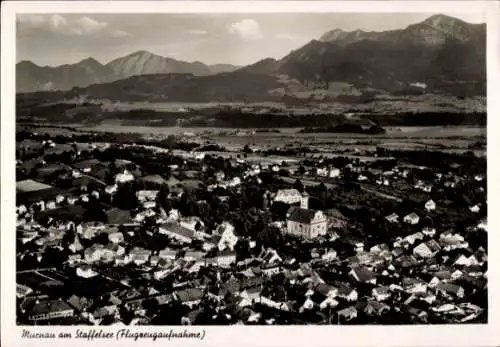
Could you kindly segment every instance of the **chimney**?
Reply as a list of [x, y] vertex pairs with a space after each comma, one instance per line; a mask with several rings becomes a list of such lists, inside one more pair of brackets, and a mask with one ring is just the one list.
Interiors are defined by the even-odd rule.
[[300, 206], [303, 209], [308, 209], [308, 202], [309, 198], [308, 194], [304, 192], [301, 197]]

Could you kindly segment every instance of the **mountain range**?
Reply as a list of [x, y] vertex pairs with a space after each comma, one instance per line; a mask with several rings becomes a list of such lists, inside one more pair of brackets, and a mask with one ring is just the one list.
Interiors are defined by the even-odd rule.
[[187, 73], [199, 76], [203, 76], [234, 71], [241, 67], [227, 64], [206, 65], [200, 62], [187, 62], [161, 56], [145, 51], [138, 51], [129, 55], [118, 58], [104, 65], [93, 58], [88, 58], [74, 64], [67, 64], [55, 67], [39, 66], [30, 61], [21, 61], [16, 66], [16, 86], [17, 92], [30, 92], [42, 90], [68, 90], [74, 87], [85, 87], [92, 84], [109, 82], [137, 75], [179, 73]]
[[332, 30], [291, 52], [281, 59], [266, 58], [251, 65], [243, 67], [228, 65], [206, 65], [200, 62], [189, 63], [159, 56], [143, 51], [137, 52], [104, 65], [91, 58], [75, 64], [56, 67], [40, 67], [30, 62], [20, 62], [16, 68], [17, 91], [52, 90], [67, 90], [76, 87], [71, 94], [86, 95], [91, 97], [123, 100], [136, 99], [157, 99], [173, 101], [262, 100], [281, 100], [286, 97], [311, 99], [318, 98], [337, 98], [343, 96], [363, 96], [374, 91], [396, 93], [419, 93], [424, 92], [450, 94], [463, 97], [486, 94], [486, 25], [469, 23], [444, 15], [434, 15], [421, 22], [409, 26], [403, 29], [377, 32]]

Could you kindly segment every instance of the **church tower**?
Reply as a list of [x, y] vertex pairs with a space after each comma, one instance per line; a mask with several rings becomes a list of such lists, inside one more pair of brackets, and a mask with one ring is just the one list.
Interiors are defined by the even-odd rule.
[[300, 208], [304, 209], [308, 209], [309, 203], [308, 205], [309, 199], [309, 195], [305, 192], [303, 193], [302, 194], [300, 204]]

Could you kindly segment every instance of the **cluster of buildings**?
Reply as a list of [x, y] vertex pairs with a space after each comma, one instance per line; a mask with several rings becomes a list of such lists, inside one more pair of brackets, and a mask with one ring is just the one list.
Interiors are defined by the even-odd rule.
[[[478, 246], [487, 234], [487, 222], [484, 212], [486, 201], [468, 201], [466, 226], [459, 230], [428, 221], [451, 207], [435, 195], [437, 190], [451, 187], [447, 182], [458, 184], [471, 181], [480, 186], [484, 176], [455, 178], [449, 174], [409, 182], [410, 170], [397, 167], [384, 171], [371, 170], [350, 164], [342, 169], [326, 166], [304, 170], [302, 178], [343, 184], [344, 176], [350, 175], [372, 189], [389, 189], [418, 192], [426, 197], [416, 208], [384, 214], [376, 226], [394, 232], [383, 241], [375, 237], [376, 229], [365, 239], [350, 237], [351, 230], [357, 228], [356, 217], [345, 216], [336, 209], [315, 207], [310, 203], [314, 190], [291, 188], [292, 184], [280, 183], [282, 187], [268, 185], [260, 178], [261, 172], [279, 176], [280, 164], [265, 166], [248, 163], [239, 157], [235, 164], [244, 167], [242, 177], [217, 170], [206, 186], [208, 191], [224, 190], [238, 198], [245, 186], [252, 184], [262, 187], [272, 202], [262, 207], [257, 214], [267, 214], [277, 202], [288, 206], [283, 220], [267, 221], [283, 236], [271, 247], [255, 235], [242, 233], [227, 217], [210, 230], [206, 227], [207, 221], [195, 215], [185, 215], [175, 208], [166, 209], [159, 199], [162, 185], [171, 188], [163, 198], [174, 201], [182, 196], [186, 180], [146, 173], [131, 161], [114, 160], [115, 172], [110, 176], [104, 163], [96, 159], [76, 160], [71, 164], [43, 163], [34, 171], [38, 176], [18, 180], [17, 224], [18, 256], [17, 293], [18, 321], [24, 324], [205, 324], [302, 324], [475, 322], [487, 313], [487, 246]], [[141, 186], [132, 191], [138, 205], [128, 210], [120, 206], [123, 186]], [[205, 157], [187, 154], [170, 170], [185, 171], [183, 160], [204, 163]], [[293, 179], [301, 177], [293, 170]], [[97, 203], [101, 210], [92, 209]]]

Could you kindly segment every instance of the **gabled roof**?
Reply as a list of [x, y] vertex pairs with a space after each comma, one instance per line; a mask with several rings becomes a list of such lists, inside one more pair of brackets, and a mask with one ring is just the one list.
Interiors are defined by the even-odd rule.
[[21, 192], [30, 192], [52, 188], [52, 186], [42, 183], [29, 179], [25, 180], [24, 180], [16, 182], [16, 189]]
[[75, 168], [80, 169], [91, 168], [98, 165], [107, 166], [105, 165], [107, 164], [103, 163], [97, 159], [91, 159], [87, 160], [81, 161], [72, 165]]
[[404, 217], [406, 219], [408, 218], [415, 219], [421, 218], [414, 212], [413, 212], [409, 214]]
[[292, 206], [288, 211], [288, 216], [287, 218], [288, 220], [303, 224], [310, 224], [315, 215], [316, 211], [308, 209], [299, 208], [294, 206]]
[[161, 225], [160, 228], [164, 229], [168, 231], [190, 239], [194, 238], [194, 231], [191, 230], [183, 227], [181, 225], [169, 222]]
[[296, 189], [281, 189], [277, 191], [277, 195], [275, 196], [301, 196], [300, 192]]
[[167, 180], [162, 177], [163, 176], [157, 175], [150, 175], [139, 178], [139, 181], [161, 185], [167, 183]]
[[353, 273], [359, 282], [367, 282], [371, 280], [376, 279], [376, 274], [364, 267], [358, 267], [352, 269]]
[[122, 210], [118, 208], [112, 208], [106, 212], [107, 219], [107, 223], [110, 224], [122, 224], [127, 223], [132, 221], [132, 219], [128, 210]]
[[440, 282], [436, 287], [436, 289], [447, 292], [448, 293], [452, 293], [456, 295], [462, 287], [451, 283]]
[[39, 301], [39, 302], [34, 304], [34, 305], [31, 309], [30, 315], [47, 314], [51, 312], [59, 312], [69, 310], [73, 310], [73, 309], [69, 304], [64, 301], [60, 300], [48, 300], [44, 301]]
[[203, 295], [203, 292], [198, 288], [189, 288], [176, 292], [176, 295], [181, 302], [186, 302], [191, 301], [200, 300]]

